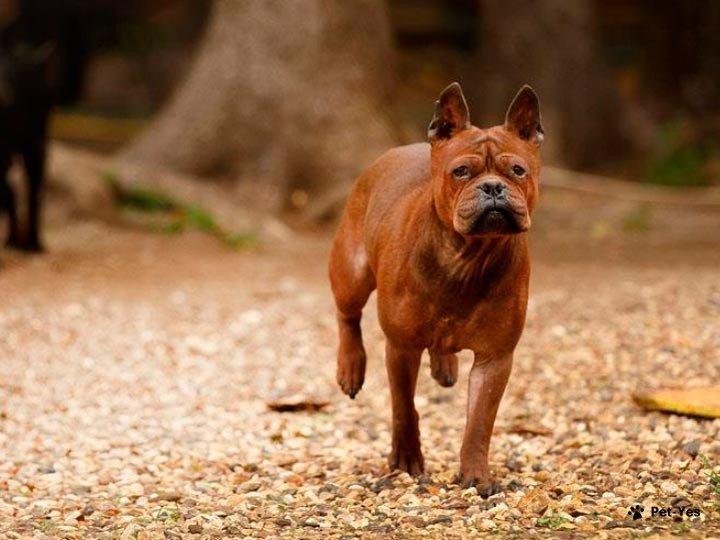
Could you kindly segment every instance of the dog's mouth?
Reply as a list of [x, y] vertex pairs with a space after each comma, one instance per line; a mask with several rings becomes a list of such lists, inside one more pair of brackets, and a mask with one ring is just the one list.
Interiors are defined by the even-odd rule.
[[525, 216], [512, 208], [506, 203], [491, 202], [478, 208], [459, 208], [456, 217], [456, 229], [463, 234], [472, 235], [499, 234], [516, 234], [527, 231], [528, 227], [525, 223]]

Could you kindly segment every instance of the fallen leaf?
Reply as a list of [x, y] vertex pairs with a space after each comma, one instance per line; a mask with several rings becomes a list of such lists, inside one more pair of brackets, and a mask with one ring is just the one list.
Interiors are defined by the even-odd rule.
[[520, 499], [517, 506], [519, 510], [533, 514], [540, 515], [547, 509], [551, 501], [546, 492], [538, 488], [533, 489]]
[[320, 410], [329, 405], [329, 402], [323, 401], [299, 400], [288, 400], [286, 401], [276, 401], [267, 403], [268, 408], [277, 412], [299, 412], [306, 411], [315, 412]]
[[507, 433], [519, 434], [524, 435], [524, 434], [537, 435], [547, 435], [551, 433], [551, 430], [541, 425], [537, 424], [520, 423], [516, 423], [511, 426], [507, 429]]
[[648, 393], [634, 394], [633, 399], [639, 405], [648, 410], [657, 410], [680, 414], [713, 418], [720, 418], [720, 386], [712, 387], [687, 389], [663, 390]]

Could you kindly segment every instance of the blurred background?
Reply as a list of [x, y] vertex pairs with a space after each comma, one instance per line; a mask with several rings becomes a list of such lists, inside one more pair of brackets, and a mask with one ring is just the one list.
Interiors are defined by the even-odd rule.
[[[713, 0], [685, 2], [638, 0], [540, 0], [350, 0], [341, 3], [315, 0], [245, 2], [236, 0], [68, 0], [60, 3], [41, 0], [0, 0], [0, 19], [5, 57], [50, 46], [52, 54], [41, 59], [51, 81], [55, 107], [48, 132], [58, 151], [50, 153], [51, 189], [73, 195], [75, 209], [101, 215], [122, 200], [138, 203], [136, 193], [119, 193], [118, 189], [142, 189], [140, 205], [167, 207], [172, 197], [214, 213], [231, 227], [252, 230], [256, 211], [283, 216], [284, 224], [314, 224], [337, 215], [353, 178], [369, 162], [392, 145], [424, 140], [434, 98], [453, 79], [462, 82], [475, 125], [499, 124], [511, 97], [523, 83], [531, 83], [541, 96], [546, 136], [544, 148], [546, 186], [570, 193], [595, 194], [606, 211], [617, 198], [632, 203], [619, 209], [621, 228], [648, 229], [653, 205], [683, 206], [689, 203], [686, 189], [720, 184], [720, 4]], [[602, 237], [614, 227], [590, 217], [579, 226]], [[702, 209], [718, 207], [717, 190], [697, 190]], [[656, 190], [657, 185], [684, 189]]]
[[[343, 56], [343, 35], [371, 50], [383, 49], [368, 67], [391, 92], [405, 129], [415, 138], [427, 124], [428, 104], [448, 80], [463, 80], [483, 123], [498, 121], [504, 105], [519, 85], [528, 80], [542, 93], [549, 129], [559, 149], [553, 159], [586, 168], [630, 173], [651, 180], [653, 168], [663, 171], [657, 181], [672, 183], [710, 183], [710, 149], [716, 145], [720, 99], [720, 6], [711, 0], [686, 2], [630, 0], [561, 2], [508, 2], [459, 0], [386, 1], [347, 3], [348, 24], [357, 25], [356, 35], [347, 36], [347, 27], [325, 27], [328, 50], [315, 52]], [[159, 110], [189, 71], [211, 12], [210, 0], [137, 0], [126, 2], [70, 0], [61, 4], [39, 0], [9, 0], [18, 5], [18, 16], [29, 18], [24, 27], [28, 40], [56, 39], [65, 50], [67, 63], [61, 102], [71, 106], [68, 111], [146, 120]], [[236, 50], [237, 58], [228, 58], [222, 69], [246, 75], [242, 59], [246, 51]], [[222, 17], [224, 26], [246, 30], [242, 8], [234, 16]], [[83, 141], [83, 136], [58, 123], [57, 138]], [[88, 132], [86, 141], [113, 150], [125, 140], [96, 140]], [[276, 23], [290, 28], [302, 26], [302, 22], [289, 17]], [[281, 53], [283, 37], [275, 34], [277, 51], [264, 51], [269, 55]], [[619, 149], [618, 139], [635, 143], [632, 148]], [[258, 38], [271, 29], [257, 29]], [[367, 88], [367, 94], [379, 93], [377, 88]], [[709, 133], [714, 140], [701, 142]], [[690, 174], [673, 175], [681, 170]]]
[[[695, 417], [720, 415], [720, 86], [720, 0], [0, 0], [0, 176], [6, 167], [19, 203], [13, 208], [0, 180], [0, 244], [12, 211], [31, 224], [44, 143], [48, 121], [40, 257], [21, 252], [40, 243], [0, 250], [0, 529], [13, 538], [152, 538], [300, 536], [307, 538], [391, 536], [483, 537], [557, 537], [574, 528], [592, 537], [643, 534], [720, 538], [720, 421]], [[417, 483], [386, 474], [391, 411], [382, 360], [384, 340], [371, 299], [362, 319], [369, 359], [366, 385], [355, 401], [346, 400], [335, 383], [337, 325], [325, 267], [336, 220], [356, 174], [394, 145], [424, 141], [437, 95], [454, 79], [462, 84], [475, 126], [499, 125], [518, 87], [529, 82], [540, 95], [545, 133], [539, 202], [530, 234], [533, 271], [527, 321], [493, 439], [492, 462], [505, 492], [486, 502], [453, 484], [464, 420], [466, 367], [453, 391], [437, 387], [424, 367], [417, 398], [430, 478]], [[645, 519], [627, 524], [629, 507], [701, 507], [702, 519]], [[678, 386], [705, 390], [659, 397], [652, 390]], [[643, 411], [639, 405], [693, 415], [687, 418]]]

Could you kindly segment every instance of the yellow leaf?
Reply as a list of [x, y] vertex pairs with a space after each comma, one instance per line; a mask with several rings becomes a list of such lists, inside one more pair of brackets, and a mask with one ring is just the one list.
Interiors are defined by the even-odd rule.
[[642, 394], [632, 395], [635, 402], [646, 409], [651, 410], [657, 410], [687, 415], [715, 418], [720, 418], [720, 386], [713, 387], [669, 390], [663, 390]]

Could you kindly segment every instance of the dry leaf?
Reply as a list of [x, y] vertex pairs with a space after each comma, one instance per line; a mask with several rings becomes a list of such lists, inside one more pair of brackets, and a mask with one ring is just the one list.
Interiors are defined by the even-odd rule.
[[550, 504], [551, 500], [545, 491], [539, 488], [533, 489], [521, 498], [517, 506], [519, 510], [532, 514], [541, 515], [547, 508]]
[[652, 410], [657, 410], [686, 415], [716, 418], [720, 418], [720, 386], [701, 388], [669, 390], [662, 390], [654, 392], [633, 395], [634, 401], [645, 409]]
[[329, 405], [329, 402], [323, 401], [299, 400], [289, 400], [285, 401], [280, 401], [268, 402], [267, 405], [271, 410], [278, 412], [299, 412], [306, 411], [315, 412], [320, 410]]
[[547, 428], [539, 424], [517, 423], [511, 426], [507, 429], [507, 433], [511, 433], [525, 435], [523, 434], [538, 435], [548, 435], [552, 432]]

